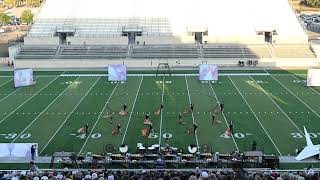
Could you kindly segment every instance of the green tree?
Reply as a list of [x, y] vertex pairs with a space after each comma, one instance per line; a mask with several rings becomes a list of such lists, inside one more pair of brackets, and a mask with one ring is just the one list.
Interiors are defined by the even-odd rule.
[[4, 5], [5, 5], [9, 7], [15, 7], [16, 3], [16, 0], [4, 0]]
[[10, 18], [7, 14], [3, 13], [0, 13], [0, 22], [1, 22], [5, 25], [9, 24], [10, 20]]
[[39, 7], [40, 5], [40, 0], [26, 0], [27, 5], [33, 7]]
[[33, 22], [33, 18], [34, 16], [32, 12], [30, 11], [32, 10], [26, 10], [24, 11], [23, 11], [21, 16], [20, 19], [22, 23], [26, 23], [29, 24]]
[[304, 3], [308, 5], [308, 6], [315, 7], [320, 7], [320, 0], [304, 0]]

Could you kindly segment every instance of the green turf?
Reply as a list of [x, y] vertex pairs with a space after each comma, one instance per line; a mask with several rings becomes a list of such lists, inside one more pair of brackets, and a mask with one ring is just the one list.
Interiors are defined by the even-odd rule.
[[[65, 151], [103, 153], [106, 144], [112, 144], [117, 149], [123, 143], [129, 145], [129, 152], [133, 153], [137, 152], [137, 143], [143, 143], [146, 147], [159, 143], [162, 147], [169, 145], [187, 151], [187, 146], [193, 144], [201, 146], [208, 144], [213, 152], [228, 153], [235, 150], [243, 151], [250, 150], [252, 142], [256, 140], [258, 150], [263, 150], [266, 154], [285, 155], [294, 155], [295, 149], [303, 147], [305, 143], [302, 131], [305, 125], [315, 142], [320, 133], [317, 129], [320, 117], [320, 88], [306, 88], [303, 83], [306, 77], [300, 71], [283, 73], [278, 71], [270, 72], [271, 75], [262, 76], [245, 74], [236, 76], [220, 76], [217, 83], [201, 82], [194, 76], [150, 77], [145, 76], [129, 77], [126, 83], [109, 83], [106, 77], [69, 77], [57, 76], [63, 72], [50, 73], [50, 76], [36, 76], [36, 86], [13, 89], [11, 77], [0, 77], [0, 143], [21, 142], [38, 142], [40, 155], [49, 155], [57, 151]], [[155, 134], [149, 137], [142, 137], [141, 129], [149, 127], [143, 124], [144, 115], [150, 112]], [[219, 102], [223, 102], [225, 106], [225, 112], [215, 116], [222, 124], [213, 126], [211, 120], [212, 110]], [[224, 135], [227, 123], [233, 121], [235, 130], [233, 138]], [[87, 136], [80, 136], [76, 131], [87, 123], [89, 124], [89, 132]], [[118, 114], [124, 102], [128, 104], [131, 114], [124, 116]], [[191, 102], [195, 104], [194, 113], [183, 113], [185, 108]], [[195, 135], [186, 131], [192, 127], [193, 122], [197, 123], [199, 128]], [[117, 135], [111, 135], [119, 122], [121, 126], [121, 133]], [[161, 115], [154, 114], [162, 102], [165, 106]], [[184, 125], [179, 124], [178, 119], [179, 111], [183, 114]], [[113, 111], [113, 122], [104, 116]], [[47, 75], [43, 72], [37, 75]]]

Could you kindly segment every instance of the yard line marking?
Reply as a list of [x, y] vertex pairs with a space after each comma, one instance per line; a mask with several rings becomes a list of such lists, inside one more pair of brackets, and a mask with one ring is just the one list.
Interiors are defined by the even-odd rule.
[[[319, 95], [320, 95], [320, 93], [313, 88], [314, 87], [309, 87], [309, 89], [311, 89], [314, 93], [311, 94], [315, 94], [315, 93]], [[298, 80], [301, 80], [295, 76], [295, 75], [291, 75]], [[303, 94], [302, 91], [301, 93]], [[304, 79], [304, 78], [303, 77], [303, 79]]]
[[[5, 99], [7, 98], [21, 89], [23, 88], [18, 88], [11, 93], [4, 97], [5, 98], [0, 99], [0, 103], [1, 102]], [[39, 78], [37, 77], [33, 78], [35, 79]], [[5, 93], [4, 95], [6, 95]], [[20, 93], [19, 95], [21, 95]]]
[[233, 81], [230, 77], [229, 75], [228, 77], [232, 83], [239, 93], [240, 95], [243, 99], [253, 114], [266, 134], [271, 141], [274, 146], [278, 152], [281, 157], [282, 155], [278, 148], [275, 144], [270, 136], [264, 127], [255, 113], [249, 104], [240, 91]]
[[[161, 113], [160, 111], [160, 129], [159, 133], [160, 131], [159, 136], [159, 147], [160, 145], [159, 151], [161, 151], [161, 142], [162, 132], [163, 116], [163, 109], [160, 109]], [[161, 103], [163, 106], [164, 96], [164, 87], [165, 81], [164, 83], [165, 79], [165, 76], [164, 75], [162, 82], [163, 80], [162, 86], [162, 90]]]
[[[187, 88], [189, 100], [189, 104], [193, 103], [191, 101], [191, 99], [189, 89], [187, 78], [185, 75], [185, 80]], [[196, 130], [195, 135], [197, 146], [197, 151], [199, 151], [199, 144], [197, 135], [197, 131]], [[195, 124], [195, 121], [193, 111], [191, 111], [192, 118], [193, 120], [193, 124]]]
[[[270, 77], [271, 77], [276, 81], [288, 91], [293, 95], [301, 102], [307, 107], [317, 116], [320, 118], [320, 115], [315, 111], [308, 105], [296, 95], [283, 84], [277, 79], [271, 75]], [[299, 80], [299, 79], [292, 75], [290, 76], [293, 76], [295, 78]]]
[[25, 104], [34, 97], [40, 92], [50, 85], [50, 84], [60, 77], [61, 76], [55, 76], [57, 77], [43, 87], [36, 93], [29, 98], [18, 106], [17, 108], [13, 110], [13, 111], [0, 121], [0, 124], [3, 122], [12, 114]]
[[71, 85], [76, 81], [78, 81], [76, 80], [80, 78], [78, 77], [60, 93], [60, 95], [55, 98], [44, 110], [40, 112], [38, 116], [34, 118], [32, 122], [30, 122], [28, 126], [24, 128], [18, 136], [16, 136], [16, 138], [12, 140], [11, 144], [12, 143], [18, 139], [18, 137], [20, 137], [34, 122], [49, 108], [58, 98], [62, 96], [65, 91], [68, 90]]
[[[219, 102], [219, 101], [214, 90], [212, 86], [212, 83], [209, 83], [210, 86], [212, 91], [217, 103]], [[234, 137], [232, 133], [231, 136], [235, 145], [236, 148], [239, 153], [239, 149]], [[228, 129], [228, 123], [225, 116], [224, 112], [221, 112], [225, 121], [225, 122], [227, 126]]]
[[83, 150], [83, 148], [84, 148], [86, 144], [89, 139], [90, 136], [91, 138], [91, 135], [100, 119], [101, 116], [105, 110], [113, 94], [117, 88], [120, 83], [117, 83], [109, 97], [106, 102], [104, 106], [100, 112], [100, 113], [95, 122], [95, 123], [92, 128], [90, 132], [82, 146], [78, 154], [79, 156]]
[[91, 90], [96, 84], [101, 77], [99, 77], [95, 82], [86, 93], [80, 100], [76, 105], [69, 115], [68, 115], [64, 121], [56, 131], [54, 134], [42, 149], [39, 154], [41, 154], [52, 140], [60, 130], [66, 122], [76, 109], [81, 103], [83, 100], [88, 94]]
[[[120, 144], [123, 144], [125, 139], [126, 134], [130, 123], [131, 121], [131, 119], [133, 112], [136, 102], [140, 89], [143, 79], [143, 75], [141, 78], [141, 79], [137, 92], [135, 97], [132, 109], [130, 113], [130, 114], [126, 128], [123, 136], [122, 143]], [[137, 113], [138, 115], [138, 112]]]
[[287, 118], [300, 132], [300, 133], [304, 135], [304, 134], [300, 129], [292, 120], [284, 111], [269, 95], [255, 80], [252, 76], [249, 76], [255, 83], [267, 96], [280, 110]]
[[1, 87], [13, 80], [14, 79], [10, 79], [10, 80], [0, 85], [0, 87]]

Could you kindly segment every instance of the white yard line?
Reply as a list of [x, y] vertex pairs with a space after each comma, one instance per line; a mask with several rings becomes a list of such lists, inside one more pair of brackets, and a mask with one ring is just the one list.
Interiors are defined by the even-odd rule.
[[47, 84], [33, 95], [25, 101], [22, 103], [15, 109], [4, 118], [0, 121], [0, 124], [3, 122], [12, 114], [25, 104], [34, 97], [40, 92], [50, 85], [50, 84], [60, 77], [61, 76], [57, 76], [57, 77]]
[[105, 110], [105, 109], [107, 106], [113, 94], [117, 88], [120, 83], [121, 82], [118, 82], [111, 93], [104, 106], [100, 112], [99, 115], [96, 120], [95, 123], [92, 128], [90, 132], [82, 146], [78, 154], [78, 155], [81, 154], [82, 151], [86, 144], [89, 139], [90, 136], [91, 138], [91, 135], [100, 119], [101, 116]]
[[[218, 104], [219, 101], [213, 88], [211, 83], [209, 83], [210, 86], [214, 96], [215, 96], [216, 101]], [[239, 149], [234, 137], [232, 133], [231, 136], [235, 145], [236, 148], [239, 153]], [[225, 121], [225, 122], [228, 128], [228, 123], [225, 116], [224, 112], [221, 112]]]
[[256, 119], [259, 123], [262, 128], [272, 143], [278, 152], [281, 157], [282, 155], [278, 148], [268, 133], [264, 127], [255, 113], [249, 104], [240, 91], [231, 78], [228, 75], [228, 77], [232, 83], [239, 93], [240, 95], [243, 99], [249, 108], [251, 112], [252, 112]]
[[[160, 115], [160, 123], [159, 138], [159, 143], [160, 147], [161, 147], [161, 144], [162, 132], [163, 116], [163, 109], [159, 109], [161, 110]], [[164, 75], [162, 82], [163, 87], [162, 88], [161, 104], [163, 105], [164, 99], [164, 87], [165, 81], [165, 77]], [[159, 152], [161, 149], [161, 148], [160, 149], [159, 147]]]
[[133, 113], [137, 98], [139, 94], [140, 88], [143, 80], [143, 76], [142, 75], [141, 79], [136, 95], [134, 101], [132, 109], [130, 113], [129, 119], [127, 125], [122, 139], [122, 143], [120, 144], [123, 144], [127, 133], [128, 128], [130, 124], [132, 115]]
[[81, 103], [83, 100], [88, 94], [91, 90], [96, 84], [101, 77], [99, 77], [88, 90], [85, 94], [76, 105], [69, 115], [68, 115], [64, 121], [56, 131], [46, 144], [41, 150], [39, 154], [41, 154], [49, 144], [56, 135], [64, 125], [66, 122], [76, 109]]
[[[191, 99], [189, 89], [187, 78], [185, 75], [185, 79], [188, 93], [189, 100], [189, 104], [193, 103], [191, 101]], [[197, 146], [198, 151], [197, 149], [198, 152], [199, 150], [199, 143], [197, 134], [197, 130], [195, 133], [195, 135]], [[193, 124], [195, 124], [195, 121], [193, 111], [191, 111], [192, 118], [193, 120]]]
[[[296, 95], [289, 89], [277, 79], [271, 75], [270, 77], [271, 77], [276, 81], [288, 91], [293, 95], [301, 102], [308, 108], [317, 116], [320, 118], [320, 115], [315, 111], [308, 105]], [[293, 77], [295, 78], [299, 80], [301, 79], [299, 79], [294, 76]]]
[[10, 80], [0, 85], [0, 87], [1, 87], [13, 80], [14, 79], [10, 79]]
[[250, 77], [255, 83], [265, 94], [280, 110], [287, 118], [297, 129], [299, 132], [300, 130], [300, 133], [304, 135], [304, 131], [303, 133], [300, 129], [292, 120], [284, 111], [273, 99], [274, 98], [271, 98], [269, 94], [257, 83], [256, 82], [254, 78], [253, 79], [251, 75]]
[[52, 105], [57, 99], [63, 95], [65, 91], [69, 89], [69, 87], [73, 85], [73, 83], [79, 79], [79, 77], [77, 78], [68, 86], [59, 94], [60, 95], [56, 97], [44, 110], [40, 112], [38, 116], [34, 118], [32, 122], [30, 122], [28, 126], [25, 127], [18, 136], [15, 137], [17, 138], [13, 139], [14, 140], [10, 143], [12, 143], [18, 139], [33, 123]]
[[[0, 99], [0, 103], [1, 102], [13, 94], [22, 89], [24, 88], [16, 88], [13, 92], [4, 97], [5, 98]], [[34, 78], [35, 79], [39, 78], [38, 77], [38, 76]]]

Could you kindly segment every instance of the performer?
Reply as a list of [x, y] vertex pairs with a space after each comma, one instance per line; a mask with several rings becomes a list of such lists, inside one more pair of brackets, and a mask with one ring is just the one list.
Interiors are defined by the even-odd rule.
[[220, 105], [220, 111], [223, 112], [224, 110], [224, 104], [222, 103], [220, 103], [219, 107]]
[[182, 116], [181, 112], [179, 112], [178, 119], [179, 119], [179, 123], [183, 122], [182, 121]]
[[121, 134], [121, 124], [119, 123], [118, 122], [117, 129], [118, 134]]
[[195, 135], [196, 133], [196, 131], [198, 127], [196, 123], [194, 123], [193, 126], [193, 131]]
[[230, 133], [233, 134], [233, 121], [230, 121], [229, 126]]
[[212, 125], [216, 124], [215, 123], [215, 115], [213, 113], [212, 118]]
[[190, 105], [190, 109], [193, 113], [194, 108], [194, 104], [191, 103]]
[[127, 112], [127, 109], [128, 107], [126, 103], [121, 107], [123, 107], [123, 111], [126, 112]]
[[154, 134], [153, 125], [151, 124], [149, 124], [149, 135], [150, 133]]
[[88, 134], [89, 128], [88, 122], [85, 126], [85, 134]]
[[160, 108], [161, 112], [162, 111], [164, 107], [163, 103], [161, 103]]
[[113, 124], [113, 119], [112, 112], [109, 117], [109, 123], [112, 124]]
[[123, 103], [122, 109], [118, 114], [123, 116], [128, 114], [128, 107], [126, 103], [124, 105]]
[[148, 112], [145, 116], [145, 119], [149, 120], [150, 118], [150, 114]]

